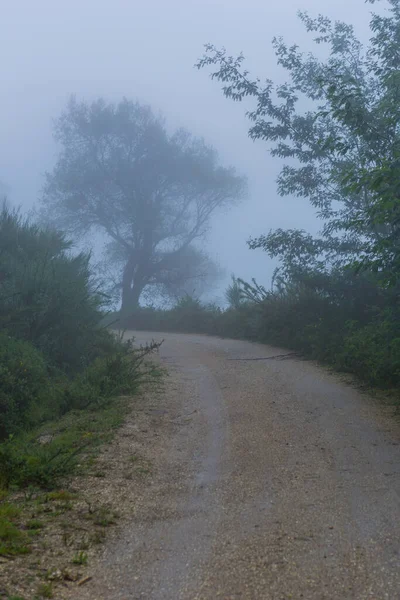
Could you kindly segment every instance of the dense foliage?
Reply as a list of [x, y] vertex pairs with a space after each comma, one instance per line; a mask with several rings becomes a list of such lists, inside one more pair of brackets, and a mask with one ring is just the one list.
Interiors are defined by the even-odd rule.
[[62, 234], [47, 229], [43, 229], [4, 207], [0, 217], [0, 330], [31, 344], [42, 352], [51, 365], [69, 373], [77, 372], [90, 363], [110, 342], [110, 335], [99, 327], [103, 314], [102, 310], [105, 306], [105, 298], [95, 287], [89, 265], [89, 256], [81, 253], [73, 255], [70, 250], [71, 245]]
[[[217, 67], [210, 76], [223, 83], [223, 95], [236, 101], [255, 100], [255, 107], [246, 113], [252, 123], [249, 133], [253, 139], [267, 141], [272, 155], [284, 162], [278, 181], [278, 193], [307, 199], [317, 211], [323, 227], [318, 238], [297, 229], [272, 231], [249, 241], [250, 249], [260, 248], [280, 262], [270, 291], [254, 282], [250, 284], [234, 279], [226, 294], [229, 308], [224, 311], [188, 300], [171, 311], [155, 311], [153, 321], [160, 327], [245, 338], [287, 347], [351, 373], [370, 384], [387, 388], [400, 387], [400, 261], [399, 257], [400, 171], [399, 155], [400, 141], [399, 84], [400, 70], [400, 0], [388, 0], [388, 13], [371, 15], [371, 43], [367, 49], [356, 38], [352, 27], [342, 22], [333, 22], [323, 16], [313, 19], [304, 12], [299, 17], [318, 45], [326, 45], [327, 59], [304, 53], [295, 45], [289, 46], [281, 39], [273, 40], [277, 63], [288, 73], [288, 82], [279, 85], [253, 77], [243, 68], [244, 56], [233, 57], [209, 44], [197, 67]], [[146, 327], [150, 326], [149, 313], [136, 315], [137, 327], [147, 318]]]
[[72, 411], [97, 411], [105, 408], [113, 397], [135, 391], [147, 372], [141, 368], [144, 357], [152, 348], [137, 350], [105, 329], [103, 325], [105, 298], [94, 285], [89, 265], [89, 257], [83, 254], [74, 255], [69, 244], [61, 234], [41, 228], [24, 219], [16, 212], [3, 207], [0, 219], [0, 485], [31, 483], [48, 484], [74, 464], [74, 458], [88, 445], [81, 432], [75, 431], [74, 444], [69, 436], [58, 435], [42, 448], [37, 427], [61, 417]]
[[243, 286], [246, 310], [256, 324], [250, 337], [297, 349], [359, 376], [370, 383], [387, 387], [400, 386], [400, 309], [399, 302], [400, 268], [399, 250], [400, 172], [399, 154], [400, 140], [399, 84], [400, 70], [400, 0], [387, 0], [387, 13], [371, 14], [371, 42], [366, 49], [356, 37], [352, 26], [320, 16], [315, 19], [302, 12], [300, 18], [319, 46], [326, 46], [327, 58], [319, 58], [279, 39], [273, 41], [278, 64], [288, 73], [288, 82], [279, 85], [253, 77], [243, 68], [244, 56], [233, 57], [209, 44], [197, 67], [216, 67], [211, 77], [223, 83], [223, 95], [234, 100], [253, 99], [256, 106], [246, 113], [252, 123], [249, 133], [251, 137], [269, 143], [271, 154], [284, 162], [277, 184], [279, 193], [307, 199], [316, 210], [323, 224], [318, 238], [297, 229], [272, 231], [249, 241], [249, 248], [262, 248], [269, 256], [281, 260], [272, 291], [267, 292], [255, 284]]
[[343, 372], [355, 374], [361, 381], [373, 386], [389, 389], [400, 387], [400, 315], [395, 295], [391, 298], [382, 293], [367, 276], [354, 279], [350, 275], [345, 282], [340, 272], [337, 279], [332, 275], [318, 282], [311, 279], [307, 282], [282, 284], [272, 291], [268, 291], [255, 284], [241, 283], [241, 300], [224, 309], [211, 305], [202, 305], [198, 300], [188, 297], [170, 310], [150, 308], [139, 309], [122, 323], [129, 328], [170, 332], [197, 333], [266, 343], [298, 351], [302, 356], [319, 360]]
[[232, 57], [210, 45], [198, 67], [217, 66], [211, 77], [222, 82], [225, 96], [240, 101], [247, 97], [254, 98], [256, 106], [247, 113], [252, 123], [249, 133], [251, 138], [268, 142], [272, 156], [280, 158], [284, 163], [277, 182], [279, 194], [308, 199], [323, 222], [320, 238], [315, 239], [300, 230], [274, 231], [250, 241], [250, 248], [264, 248], [270, 256], [281, 257], [285, 273], [289, 278], [298, 271], [314, 269], [329, 271], [333, 267], [356, 264], [365, 269], [374, 269], [383, 284], [397, 282], [399, 176], [398, 150], [400, 141], [399, 123], [400, 7], [398, 0], [389, 0], [389, 15], [373, 15], [371, 21], [372, 36], [369, 47], [365, 48], [356, 37], [352, 26], [320, 16], [314, 20], [307, 13], [299, 13], [307, 31], [313, 33], [315, 43], [325, 47], [329, 58], [325, 59], [301, 51], [297, 45], [288, 46], [280, 37], [273, 42], [278, 65], [288, 73], [288, 82], [279, 85], [254, 79], [243, 68], [244, 56]]

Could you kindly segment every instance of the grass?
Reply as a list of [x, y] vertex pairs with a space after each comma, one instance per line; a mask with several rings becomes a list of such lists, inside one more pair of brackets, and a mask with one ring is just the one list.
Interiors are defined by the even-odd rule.
[[81, 551], [74, 555], [74, 556], [72, 560], [72, 563], [76, 565], [85, 565], [86, 567], [88, 560], [88, 556], [86, 552], [82, 551]]
[[66, 490], [61, 490], [57, 491], [53, 491], [46, 495], [46, 499], [49, 501], [60, 501], [67, 502], [76, 499], [77, 496]]
[[6, 499], [9, 493], [8, 491], [4, 489], [0, 489], [0, 502]]
[[79, 550], [86, 551], [84, 550], [89, 550], [91, 545], [90, 540], [89, 538], [84, 537], [79, 544]]
[[136, 472], [137, 473], [141, 475], [147, 475], [151, 474], [151, 469], [147, 467], [142, 466], [138, 466], [140, 467], [137, 467]]
[[20, 528], [15, 521], [18, 520], [22, 512], [20, 507], [13, 503], [4, 501], [0, 505], [0, 555], [8, 557], [15, 556], [21, 554], [26, 554], [30, 552], [29, 537], [26, 531], [20, 529]]
[[104, 471], [98, 470], [100, 471], [95, 471], [93, 474], [93, 476], [98, 478], [102, 478], [106, 477], [106, 473]]
[[52, 421], [47, 420], [44, 425], [21, 432], [20, 428], [15, 427], [10, 436], [3, 435], [3, 440], [0, 444], [0, 490], [15, 486], [29, 490], [36, 487], [49, 490], [56, 488], [61, 480], [68, 476], [87, 470], [93, 462], [101, 445], [112, 440], [115, 430], [120, 427], [131, 404], [131, 396], [136, 394], [143, 384], [152, 383], [155, 387], [163, 371], [150, 363], [144, 363], [145, 357], [158, 347], [156, 343], [142, 349], [135, 350], [128, 344], [106, 358], [97, 360], [72, 382], [65, 392], [69, 399], [65, 406], [66, 414]]
[[104, 528], [102, 529], [97, 529], [90, 537], [90, 543], [96, 545], [104, 542], [106, 536], [106, 532]]
[[101, 506], [95, 509], [93, 509], [89, 504], [87, 513], [86, 518], [93, 521], [94, 524], [103, 527], [107, 527], [116, 524], [116, 520], [118, 519], [119, 515], [114, 511], [107, 506]]
[[[79, 568], [86, 564], [93, 547], [105, 541], [107, 528], [115, 524], [118, 516], [113, 508], [99, 503], [97, 497], [90, 498], [89, 511], [82, 510], [82, 505], [86, 500], [86, 491], [75, 492], [69, 488], [71, 476], [82, 478], [82, 482], [94, 473], [102, 477], [103, 472], [97, 460], [102, 452], [102, 446], [110, 442], [132, 408], [132, 396], [120, 396], [105, 403], [82, 410], [72, 410], [54, 422], [48, 422], [33, 431], [12, 436], [0, 445], [0, 555], [10, 559], [5, 562], [9, 585], [8, 594], [23, 594], [32, 598], [32, 594], [25, 589], [30, 576], [43, 579], [43, 572], [48, 566], [47, 561], [51, 561], [52, 569], [59, 565], [59, 570], [67, 580], [74, 580]], [[55, 594], [60, 581], [48, 578], [36, 590], [33, 599], [52, 598]], [[21, 574], [21, 579], [17, 590], [13, 585], [14, 573]], [[27, 560], [23, 555], [30, 553]], [[82, 488], [79, 481], [77, 487]]]
[[[76, 411], [69, 413], [59, 420], [29, 434], [14, 437], [6, 445], [6, 466], [2, 465], [2, 475], [5, 468], [11, 470], [7, 475], [11, 484], [7, 492], [0, 488], [0, 555], [13, 560], [13, 568], [17, 567], [14, 559], [25, 554], [40, 552], [42, 557], [46, 549], [47, 540], [42, 538], [42, 531], [49, 531], [60, 538], [59, 547], [74, 565], [86, 565], [88, 558], [87, 550], [93, 545], [105, 542], [105, 528], [115, 523], [116, 515], [107, 507], [94, 504], [90, 515], [91, 525], [83, 540], [79, 522], [83, 515], [79, 508], [78, 495], [65, 488], [65, 474], [86, 475], [96, 461], [101, 445], [111, 440], [118, 426], [122, 424], [131, 404], [128, 398], [120, 398], [96, 410]], [[54, 582], [42, 582], [36, 591], [35, 599], [52, 598], [54, 593]], [[52, 441], [44, 446], [37, 441], [43, 431], [52, 432]], [[64, 530], [60, 521], [67, 512], [68, 518]], [[18, 466], [16, 473], [11, 471], [14, 466]], [[23, 494], [17, 487], [23, 488]]]
[[19, 507], [12, 503], [7, 502], [7, 503], [0, 504], [0, 520], [2, 519], [11, 520], [16, 518], [20, 515], [21, 511], [20, 507]]
[[[66, 476], [79, 473], [84, 475], [89, 468], [91, 459], [96, 457], [99, 448], [102, 444], [110, 442], [117, 428], [122, 425], [126, 414], [131, 405], [127, 398], [122, 397], [97, 410], [71, 411], [59, 420], [27, 434], [23, 434], [12, 438], [0, 446], [0, 483], [7, 486], [48, 488], [49, 492], [48, 500], [62, 499], [63, 491], [52, 493], [52, 488], [56, 488]], [[51, 442], [42, 445], [39, 440], [42, 434], [52, 434]], [[68, 500], [70, 492], [64, 492], [64, 500]]]
[[43, 528], [44, 526], [44, 524], [40, 521], [36, 519], [30, 519], [32, 520], [28, 521], [26, 525], [29, 530], [39, 530]]
[[54, 594], [53, 593], [53, 587], [51, 583], [42, 583], [38, 586], [37, 591], [37, 595], [41, 598], [53, 598]]
[[30, 552], [29, 539], [26, 532], [22, 531], [13, 523], [4, 518], [0, 518], [0, 556], [15, 556], [21, 554], [26, 554]]

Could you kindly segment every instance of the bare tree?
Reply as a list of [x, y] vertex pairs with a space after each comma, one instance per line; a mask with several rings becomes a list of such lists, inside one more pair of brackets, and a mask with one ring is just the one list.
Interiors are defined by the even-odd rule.
[[108, 238], [108, 257], [121, 271], [119, 282], [122, 294], [122, 310], [127, 311], [137, 306], [144, 290], [152, 285], [165, 294], [184, 286], [188, 280], [202, 273], [210, 259], [195, 245], [208, 231], [211, 217], [216, 210], [226, 208], [243, 197], [246, 187], [245, 179], [237, 175], [234, 169], [220, 166], [216, 151], [181, 128], [171, 135], [167, 132], [163, 119], [154, 115], [150, 107], [124, 99], [118, 104], [108, 104], [102, 98], [92, 103], [78, 102], [72, 97], [63, 113], [55, 123], [54, 134], [61, 147], [57, 163], [52, 172], [47, 174], [42, 204], [48, 219], [81, 239], [90, 232], [96, 230], [106, 233]]

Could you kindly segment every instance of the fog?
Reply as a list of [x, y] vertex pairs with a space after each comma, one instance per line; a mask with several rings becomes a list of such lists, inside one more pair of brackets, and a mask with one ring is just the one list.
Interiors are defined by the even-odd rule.
[[[246, 239], [278, 227], [299, 227], [316, 233], [319, 224], [306, 200], [277, 197], [275, 181], [280, 163], [268, 155], [267, 145], [248, 140], [244, 105], [231, 103], [223, 97], [218, 84], [210, 80], [206, 71], [198, 71], [193, 66], [207, 42], [226, 47], [232, 55], [244, 51], [248, 67], [255, 75], [281, 81], [283, 75], [277, 67], [271, 45], [272, 36], [282, 36], [289, 42], [311, 49], [311, 40], [296, 17], [297, 10], [301, 9], [352, 22], [361, 38], [366, 38], [370, 7], [361, 0], [311, 0], [270, 2], [263, 0], [155, 0], [141, 3], [134, 0], [66, 0], [18, 0], [12, 3], [2, 0], [2, 33], [0, 41], [2, 64], [0, 179], [6, 188], [11, 202], [28, 210], [32, 208], [40, 195], [44, 172], [54, 165], [56, 151], [51, 132], [51, 120], [59, 115], [71, 93], [89, 101], [100, 96], [117, 101], [124, 96], [150, 104], [165, 115], [170, 127], [184, 126], [216, 147], [224, 164], [232, 164], [249, 179], [249, 198], [228, 213], [215, 217], [206, 247], [226, 271], [247, 279], [253, 277], [268, 286], [275, 265], [262, 252], [247, 250]], [[213, 294], [221, 297], [221, 289]]]

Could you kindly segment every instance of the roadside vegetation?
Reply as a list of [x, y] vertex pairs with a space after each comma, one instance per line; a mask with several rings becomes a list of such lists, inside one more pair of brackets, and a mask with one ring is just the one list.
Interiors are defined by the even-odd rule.
[[300, 19], [318, 47], [325, 46], [325, 60], [302, 50], [278, 37], [273, 42], [277, 63], [287, 74], [287, 83], [280, 84], [254, 77], [246, 70], [244, 55], [232, 56], [210, 44], [196, 66], [211, 70], [211, 79], [222, 83], [222, 91], [227, 98], [239, 102], [245, 99], [249, 108], [250, 138], [266, 142], [272, 155], [284, 163], [276, 185], [281, 196], [294, 196], [311, 203], [321, 221], [320, 236], [313, 236], [302, 230], [276, 230], [247, 241], [251, 250], [260, 250], [279, 262], [271, 288], [234, 279], [227, 293], [228, 309], [204, 305], [190, 297], [179, 301], [172, 310], [143, 309], [132, 314], [129, 323], [130, 327], [208, 333], [269, 343], [293, 349], [356, 376], [369, 385], [390, 389], [400, 387], [400, 162], [400, 104], [399, 99], [400, 67], [400, 1], [390, 0], [381, 3], [386, 10], [371, 16], [371, 38], [367, 48], [357, 39], [352, 26], [320, 16], [314, 19], [305, 13], [299, 13]]
[[[83, 433], [92, 431], [95, 420], [90, 413], [98, 414], [107, 409], [115, 397], [135, 393], [148, 373], [141, 367], [145, 356], [152, 348], [134, 349], [131, 342], [111, 333], [102, 325], [106, 299], [92, 278], [88, 256], [84, 254], [72, 255], [70, 244], [63, 235], [30, 223], [17, 213], [4, 207], [0, 215], [0, 269], [1, 277], [0, 300], [0, 484], [5, 490], [11, 485], [38, 485], [50, 488], [56, 484], [58, 479], [72, 470], [79, 454], [92, 444], [91, 437]], [[63, 419], [70, 419], [68, 426], [62, 424]]]
[[[146, 357], [158, 347], [154, 345], [138, 349], [118, 335], [110, 332], [103, 325], [107, 302], [93, 278], [87, 254], [73, 254], [71, 245], [63, 235], [29, 222], [18, 213], [4, 206], [0, 216], [0, 525], [0, 570], [20, 557], [26, 557], [33, 570], [32, 577], [38, 579], [34, 566], [51, 538], [50, 529], [54, 534], [68, 515], [73, 520], [73, 501], [78, 499], [68, 489], [70, 476], [85, 476], [93, 466], [102, 444], [110, 441], [132, 406], [132, 397], [149, 381], [154, 388], [161, 374], [154, 365], [145, 363]], [[51, 573], [40, 574], [36, 598], [52, 597], [53, 583]], [[22, 581], [5, 578], [4, 573], [0, 578], [10, 594]], [[95, 504], [91, 509], [94, 516], [102, 510]], [[84, 564], [83, 551], [74, 558]]]
[[[0, 566], [29, 555], [32, 568], [45, 540], [43, 536], [55, 518], [60, 535], [60, 517], [83, 518], [82, 503], [68, 488], [69, 477], [84, 475], [94, 466], [102, 444], [111, 440], [144, 384], [157, 385], [161, 372], [146, 358], [158, 345], [138, 349], [110, 328], [204, 333], [283, 346], [355, 376], [368, 385], [399, 392], [400, 377], [400, 0], [382, 1], [387, 10], [371, 16], [371, 40], [366, 48], [356, 37], [351, 25], [300, 12], [300, 19], [318, 47], [325, 47], [322, 59], [278, 38], [273, 43], [278, 65], [287, 75], [287, 83], [280, 84], [250, 76], [243, 55], [234, 56], [209, 44], [196, 67], [209, 70], [226, 97], [237, 102], [247, 100], [250, 138], [264, 142], [283, 166], [277, 182], [278, 193], [311, 203], [322, 223], [318, 237], [298, 229], [270, 231], [248, 241], [250, 251], [262, 251], [278, 264], [271, 287], [233, 277], [223, 307], [201, 303], [201, 294], [221, 278], [221, 269], [204, 250], [204, 240], [214, 215], [242, 200], [247, 194], [247, 180], [232, 167], [223, 166], [215, 149], [186, 130], [171, 131], [150, 107], [126, 99], [114, 104], [100, 98], [90, 104], [72, 97], [53, 127], [59, 153], [52, 172], [47, 173], [36, 222], [3, 205], [0, 215]], [[55, 581], [69, 578], [68, 571], [42, 574], [35, 598], [52, 597]], [[90, 254], [77, 251], [75, 244], [89, 244], [100, 235], [105, 249], [95, 273]], [[71, 549], [70, 564], [80, 568], [87, 564], [87, 540], [70, 545], [67, 532], [64, 545]], [[86, 512], [96, 527], [105, 527], [117, 518], [110, 509], [91, 505]], [[100, 541], [104, 529], [91, 532]], [[170, 309], [153, 308], [172, 304]]]
[[[361, 383], [386, 390], [397, 390], [400, 386], [400, 314], [392, 291], [383, 293], [367, 279], [349, 277], [346, 288], [343, 277], [336, 282], [329, 280], [325, 282], [329, 288], [320, 292], [313, 289], [313, 282], [286, 285], [272, 291], [266, 290], [255, 283], [249, 284], [236, 279], [232, 287], [240, 290], [240, 301], [223, 309], [216, 305], [204, 304], [197, 299], [188, 296], [171, 309], [166, 310], [151, 308], [139, 309], [123, 322], [128, 328], [139, 330], [206, 334], [270, 344], [299, 352], [304, 357], [317, 360], [341, 372], [356, 375]], [[366, 298], [371, 299], [371, 304], [366, 304]], [[384, 305], [391, 300], [392, 306]]]
[[[46, 175], [41, 206], [29, 220], [4, 202], [0, 218], [0, 597], [52, 598], [58, 586], [83, 576], [93, 545], [105, 539], [105, 529], [117, 521], [118, 494], [108, 482], [106, 503], [99, 502], [101, 488], [96, 478], [104, 482], [109, 475], [98, 464], [118, 428], [133, 414], [141, 392], [159, 391], [163, 371], [147, 357], [160, 346], [154, 342], [139, 349], [110, 327], [110, 308], [120, 301], [123, 313], [137, 307], [144, 296], [168, 298], [184, 294], [187, 285], [208, 286], [221, 276], [220, 269], [196, 242], [206, 234], [213, 213], [239, 201], [246, 193], [246, 180], [229, 167], [222, 167], [215, 150], [183, 129], [169, 134], [161, 117], [155, 115], [149, 107], [125, 99], [114, 105], [100, 99], [90, 104], [71, 98], [64, 112], [54, 124], [54, 135], [60, 151], [54, 170]], [[126, 466], [121, 479], [145, 478], [152, 469], [141, 456], [133, 457], [138, 464]], [[105, 253], [94, 261], [90, 253], [77, 251], [79, 244], [90, 247], [93, 234], [101, 234]], [[91, 490], [76, 482], [91, 482]]]

